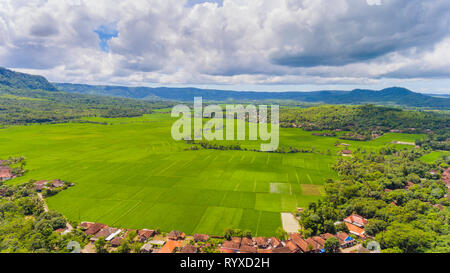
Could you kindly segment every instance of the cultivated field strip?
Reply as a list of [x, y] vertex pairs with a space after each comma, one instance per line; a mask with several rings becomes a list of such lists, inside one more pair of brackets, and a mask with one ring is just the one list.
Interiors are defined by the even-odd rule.
[[[310, 149], [315, 148], [315, 153], [280, 154], [243, 151], [230, 151], [208, 150], [190, 151], [186, 149], [193, 145], [173, 141], [170, 136], [170, 128], [173, 120], [166, 114], [156, 114], [132, 119], [108, 119], [94, 118], [90, 120], [108, 123], [110, 125], [88, 124], [70, 124], [15, 126], [0, 130], [0, 159], [12, 156], [26, 156], [28, 172], [25, 176], [12, 181], [16, 183], [43, 179], [50, 180], [56, 178], [75, 183], [75, 186], [47, 200], [49, 207], [59, 211], [72, 220], [101, 222], [113, 226], [128, 228], [159, 228], [164, 231], [180, 230], [188, 234], [203, 233], [219, 235], [228, 227], [252, 231], [254, 235], [271, 236], [281, 225], [281, 212], [293, 212], [298, 207], [306, 207], [310, 202], [318, 200], [323, 192], [323, 184], [327, 178], [338, 178], [331, 168], [343, 148], [334, 146], [337, 138], [316, 136], [298, 129], [280, 129], [281, 146]], [[382, 147], [394, 141], [409, 141], [418, 136], [389, 134], [370, 142], [358, 142], [346, 141], [354, 151], [357, 147], [368, 151]], [[240, 141], [241, 147], [258, 147], [259, 143]]]

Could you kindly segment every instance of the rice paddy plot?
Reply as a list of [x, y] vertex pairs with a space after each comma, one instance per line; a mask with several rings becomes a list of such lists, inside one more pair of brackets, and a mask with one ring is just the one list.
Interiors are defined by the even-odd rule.
[[[321, 198], [323, 181], [338, 177], [331, 168], [337, 157], [336, 153], [342, 148], [334, 146], [336, 138], [315, 136], [299, 129], [280, 129], [280, 146], [314, 149], [331, 153], [312, 153], [280, 154], [243, 151], [189, 150], [190, 146], [183, 141], [177, 142], [171, 139], [171, 127], [174, 120], [167, 114], [157, 113], [136, 118], [120, 118], [114, 119], [92, 118], [90, 120], [109, 124], [75, 123], [46, 125], [12, 126], [0, 130], [0, 159], [12, 156], [23, 156], [27, 157], [26, 175], [8, 182], [13, 184], [36, 180], [62, 179], [77, 185], [47, 199], [48, 207], [62, 213], [71, 220], [101, 222], [115, 227], [160, 229], [167, 232], [175, 229], [190, 234], [198, 232], [219, 235], [223, 234], [225, 228], [237, 228], [251, 231], [253, 235], [268, 236], [274, 235], [277, 228], [282, 226], [280, 212], [291, 212]], [[351, 148], [376, 149], [397, 141], [408, 141], [419, 136], [390, 134], [371, 142], [349, 142]], [[239, 141], [244, 146], [258, 147], [259, 142]]]

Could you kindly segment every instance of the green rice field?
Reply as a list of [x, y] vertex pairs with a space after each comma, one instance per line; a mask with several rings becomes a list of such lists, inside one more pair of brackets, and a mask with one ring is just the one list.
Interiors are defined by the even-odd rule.
[[[62, 179], [77, 185], [46, 200], [49, 207], [62, 213], [71, 220], [99, 222], [118, 227], [160, 229], [164, 231], [179, 230], [188, 234], [201, 233], [220, 235], [229, 227], [252, 231], [254, 235], [265, 236], [274, 235], [276, 229], [282, 225], [280, 212], [290, 212], [320, 198], [323, 193], [323, 183], [328, 178], [337, 178], [336, 174], [331, 168], [337, 158], [338, 151], [344, 148], [335, 146], [336, 138], [315, 136], [299, 129], [280, 129], [280, 146], [315, 149], [316, 153], [281, 154], [244, 151], [229, 151], [207, 150], [191, 151], [185, 150], [193, 145], [173, 141], [169, 132], [174, 121], [168, 114], [158, 113], [137, 118], [109, 119], [91, 118], [90, 121], [105, 122], [109, 124], [76, 123], [48, 125], [13, 126], [0, 130], [0, 159], [12, 156], [26, 156], [29, 173], [8, 183], [19, 183], [34, 180]], [[367, 142], [341, 141], [351, 145], [349, 149], [354, 150], [359, 147], [368, 150], [378, 149], [395, 141], [412, 141], [423, 136], [417, 135], [388, 134], [373, 141]], [[259, 147], [259, 142], [241, 141], [242, 147]]]
[[450, 152], [440, 151], [435, 151], [421, 157], [420, 160], [426, 163], [433, 163], [438, 160], [444, 157], [444, 156], [449, 157], [450, 157]]

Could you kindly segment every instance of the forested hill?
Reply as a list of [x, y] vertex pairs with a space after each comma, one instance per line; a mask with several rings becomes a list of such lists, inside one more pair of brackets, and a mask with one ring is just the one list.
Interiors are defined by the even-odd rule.
[[0, 126], [7, 125], [34, 123], [58, 123], [76, 121], [84, 117], [100, 116], [103, 117], [131, 117], [140, 116], [144, 114], [151, 113], [153, 109], [163, 108], [171, 106], [170, 102], [156, 102], [142, 101], [131, 99], [89, 95], [54, 91], [23, 89], [17, 89], [0, 85]]
[[0, 85], [1, 85], [17, 89], [25, 89], [38, 90], [36, 89], [51, 91], [57, 91], [56, 87], [49, 83], [47, 79], [41, 76], [32, 75], [13, 71], [0, 67]]
[[301, 102], [335, 104], [364, 104], [397, 105], [413, 107], [426, 107], [436, 109], [443, 109], [450, 110], [450, 98], [433, 97], [418, 93], [402, 88], [395, 87], [384, 89], [380, 91], [369, 90], [337, 91], [295, 92], [250, 92], [187, 88], [166, 88], [162, 87], [158, 88], [140, 87], [108, 86], [100, 86], [59, 83], [53, 84], [61, 91], [89, 94], [113, 96], [148, 100], [157, 99], [183, 101], [192, 101], [195, 96], [201, 96], [204, 100], [215, 101], [240, 101], [283, 100], [292, 100]]

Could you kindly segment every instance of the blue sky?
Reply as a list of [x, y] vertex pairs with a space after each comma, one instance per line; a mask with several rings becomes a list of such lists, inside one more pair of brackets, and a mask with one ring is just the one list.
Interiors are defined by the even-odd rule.
[[117, 22], [113, 22], [108, 24], [103, 24], [101, 25], [96, 29], [93, 31], [98, 35], [99, 41], [99, 46], [101, 50], [105, 52], [109, 52], [109, 50], [108, 41], [115, 37], [118, 37]]
[[342, 0], [330, 2], [323, 0], [247, 0], [204, 1], [200, 0], [124, 0], [113, 4], [108, 0], [84, 1], [36, 0], [32, 1], [10, 1], [8, 5], [0, 5], [0, 65], [20, 71], [44, 75], [52, 81], [95, 84], [118, 84], [136, 86], [182, 86], [259, 91], [275, 91], [347, 90], [357, 88], [378, 89], [393, 86], [406, 87], [414, 91], [429, 93], [450, 93], [450, 1], [434, 0]]

